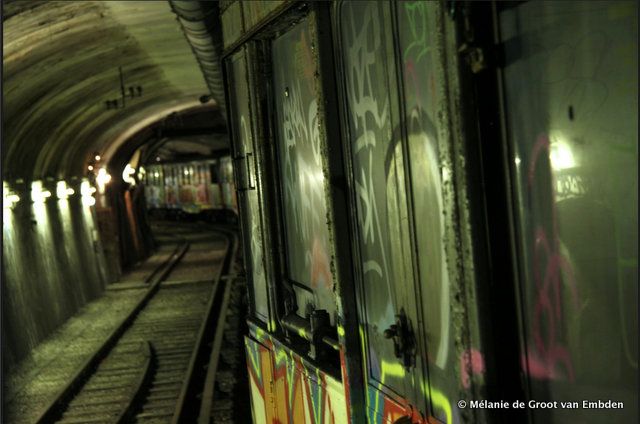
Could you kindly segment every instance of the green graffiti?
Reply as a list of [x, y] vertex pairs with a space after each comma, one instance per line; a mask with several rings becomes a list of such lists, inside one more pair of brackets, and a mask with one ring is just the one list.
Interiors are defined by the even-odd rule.
[[417, 54], [413, 56], [415, 57], [415, 62], [419, 62], [422, 57], [429, 52], [430, 48], [428, 46], [428, 29], [426, 23], [428, 19], [427, 16], [427, 2], [406, 2], [404, 6], [411, 33], [411, 42], [404, 52], [404, 59], [405, 61], [411, 56], [412, 50], [417, 49]]

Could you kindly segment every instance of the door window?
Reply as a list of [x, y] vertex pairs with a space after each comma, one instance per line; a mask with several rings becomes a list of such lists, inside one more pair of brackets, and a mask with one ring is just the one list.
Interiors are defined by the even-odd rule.
[[[267, 288], [263, 252], [263, 240], [259, 196], [256, 186], [254, 144], [254, 140], [251, 123], [249, 85], [248, 81], [246, 53], [243, 48], [231, 57], [229, 74], [232, 80], [230, 102], [232, 109], [232, 124], [235, 141], [234, 146], [236, 161], [236, 169], [241, 208], [243, 219], [243, 232], [245, 236], [243, 247], [247, 253], [245, 257], [251, 258], [248, 268], [250, 269], [253, 307], [256, 316], [266, 323], [269, 318]], [[230, 182], [229, 178], [225, 178], [225, 162], [221, 160], [221, 182]], [[230, 199], [226, 204], [231, 205]]]
[[327, 310], [334, 324], [336, 305], [333, 290], [334, 283], [330, 267], [330, 242], [326, 200], [327, 195], [324, 171], [322, 164], [324, 146], [320, 132], [320, 116], [318, 104], [319, 81], [315, 34], [311, 27], [311, 15], [295, 25], [287, 32], [274, 40], [272, 46], [272, 56], [276, 113], [277, 147], [281, 186], [287, 268], [287, 275], [296, 294], [299, 315], [306, 318], [312, 310]]

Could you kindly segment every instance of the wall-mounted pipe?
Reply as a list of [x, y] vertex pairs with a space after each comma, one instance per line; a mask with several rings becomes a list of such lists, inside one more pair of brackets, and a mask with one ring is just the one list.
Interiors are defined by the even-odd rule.
[[226, 118], [223, 78], [220, 59], [222, 52], [222, 34], [219, 16], [219, 9], [218, 2], [203, 1], [169, 0], [172, 10], [177, 16], [187, 40], [190, 44], [203, 73], [204, 78], [212, 96], [218, 104], [223, 115]]

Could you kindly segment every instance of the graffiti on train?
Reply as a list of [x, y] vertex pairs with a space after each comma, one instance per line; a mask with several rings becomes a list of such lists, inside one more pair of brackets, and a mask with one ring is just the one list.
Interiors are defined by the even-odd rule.
[[[561, 250], [561, 244], [558, 233], [555, 199], [553, 187], [549, 183], [548, 192], [550, 196], [551, 210], [550, 223], [536, 222], [532, 248], [533, 254], [533, 274], [536, 292], [533, 314], [532, 331], [533, 343], [529, 346], [527, 354], [522, 359], [523, 368], [534, 377], [542, 379], [563, 379], [574, 380], [574, 371], [570, 353], [563, 340], [563, 304], [563, 281], [570, 294], [571, 304], [574, 308], [578, 308], [578, 292], [573, 269], [569, 261]], [[527, 176], [528, 189], [533, 194], [537, 188], [537, 178], [543, 173], [549, 173], [548, 168], [544, 169], [544, 164], [550, 156], [550, 144], [548, 136], [540, 136], [534, 144]]]
[[277, 96], [282, 117], [280, 151], [288, 246], [289, 250], [297, 253], [289, 256], [291, 277], [298, 282], [313, 288], [315, 308], [327, 310], [332, 316], [335, 310], [335, 302], [333, 296], [333, 280], [330, 268], [329, 239], [322, 153], [318, 102], [316, 97], [315, 76], [316, 63], [313, 55], [310, 31], [305, 20], [275, 44], [274, 54], [280, 56], [282, 65], [277, 71]]
[[252, 409], [255, 423], [307, 423], [312, 424], [347, 423], [347, 404], [342, 383], [312, 366], [299, 356], [283, 346], [264, 332], [257, 329], [253, 334], [257, 341], [246, 337], [245, 344], [252, 397]]
[[[387, 179], [385, 173], [386, 146], [390, 143], [389, 100], [385, 91], [384, 68], [380, 66], [381, 60], [379, 52], [383, 47], [382, 36], [382, 26], [374, 4], [367, 4], [363, 13], [354, 10], [358, 5], [344, 5], [347, 37], [350, 41], [345, 57], [347, 94], [351, 119], [351, 139], [354, 168], [354, 179], [357, 203], [360, 251], [364, 281], [367, 292], [366, 297], [369, 326], [377, 328], [379, 332], [394, 322], [395, 295], [392, 286], [388, 245], [389, 236], [385, 206]], [[386, 346], [384, 342], [377, 346], [370, 342], [368, 353], [372, 361], [372, 368], [379, 373], [376, 358], [387, 353], [382, 351]]]

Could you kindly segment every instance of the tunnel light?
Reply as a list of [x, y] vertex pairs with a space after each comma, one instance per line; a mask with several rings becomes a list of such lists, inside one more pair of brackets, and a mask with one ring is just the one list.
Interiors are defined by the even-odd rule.
[[3, 209], [9, 209], [13, 207], [14, 205], [20, 201], [20, 197], [15, 193], [12, 192], [7, 186], [3, 184]]
[[98, 189], [101, 194], [104, 193], [106, 184], [108, 184], [111, 180], [111, 175], [107, 173], [107, 172], [105, 168], [100, 168], [97, 175], [96, 180], [97, 186], [98, 184]]
[[10, 194], [4, 199], [5, 201], [5, 205], [8, 207], [12, 207], [15, 203], [19, 202], [20, 198], [17, 194]]
[[123, 171], [122, 176], [123, 180], [128, 183], [135, 186], [136, 182], [132, 175], [135, 174], [135, 169], [129, 164], [127, 164]]
[[91, 186], [89, 182], [84, 180], [81, 184], [81, 195], [84, 197], [89, 197], [93, 195], [96, 191], [96, 188]]
[[43, 189], [42, 182], [37, 181], [32, 183], [31, 194], [31, 198], [34, 203], [41, 203], [45, 202], [47, 198], [51, 197], [51, 192]]
[[94, 167], [91, 165], [90, 165], [86, 168], [90, 171], [93, 171]]
[[66, 182], [64, 181], [59, 181], [57, 184], [56, 188], [56, 192], [58, 199], [63, 200], [74, 194], [76, 192], [71, 188], [67, 187]]
[[91, 206], [95, 205], [96, 201], [92, 195], [96, 192], [96, 188], [91, 186], [89, 182], [85, 180], [81, 184], [81, 195], [83, 205], [87, 206]]
[[94, 206], [96, 202], [95, 198], [91, 196], [87, 196], [89, 197], [82, 197], [82, 202], [84, 206]]
[[96, 153], [95, 158], [96, 161], [100, 161], [101, 160], [101, 156], [97, 154]]

